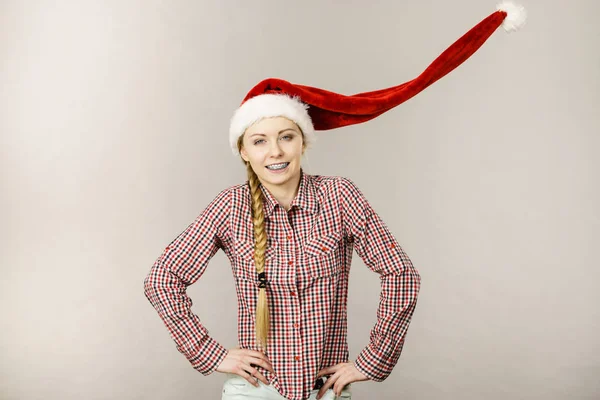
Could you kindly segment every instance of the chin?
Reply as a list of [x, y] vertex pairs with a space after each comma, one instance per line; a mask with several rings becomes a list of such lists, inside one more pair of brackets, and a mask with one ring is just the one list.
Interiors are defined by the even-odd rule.
[[268, 184], [275, 185], [282, 185], [288, 182], [294, 178], [300, 175], [300, 169], [292, 171], [289, 171], [285, 174], [280, 176], [276, 176], [269, 174], [270, 173], [265, 174], [264, 179]]

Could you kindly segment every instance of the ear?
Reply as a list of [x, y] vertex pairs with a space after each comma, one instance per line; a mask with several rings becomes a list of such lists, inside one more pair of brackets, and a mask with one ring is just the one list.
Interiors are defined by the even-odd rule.
[[249, 162], [249, 159], [246, 151], [244, 147], [242, 147], [240, 151], [240, 154], [243, 160], [247, 162]]

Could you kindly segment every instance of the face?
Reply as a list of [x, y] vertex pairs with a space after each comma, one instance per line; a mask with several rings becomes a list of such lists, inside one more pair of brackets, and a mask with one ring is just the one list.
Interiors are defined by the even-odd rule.
[[249, 162], [262, 183], [266, 186], [284, 186], [292, 181], [300, 175], [301, 159], [304, 150], [303, 137], [301, 131], [295, 123], [283, 117], [275, 117], [273, 118], [266, 118], [249, 127], [244, 134], [242, 147], [240, 153], [243, 159]]

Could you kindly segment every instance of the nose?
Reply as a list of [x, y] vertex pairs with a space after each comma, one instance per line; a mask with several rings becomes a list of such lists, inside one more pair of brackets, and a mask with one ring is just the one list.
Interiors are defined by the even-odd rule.
[[269, 151], [270, 156], [275, 157], [279, 156], [283, 154], [283, 151], [280, 146], [279, 141], [276, 140], [270, 144]]

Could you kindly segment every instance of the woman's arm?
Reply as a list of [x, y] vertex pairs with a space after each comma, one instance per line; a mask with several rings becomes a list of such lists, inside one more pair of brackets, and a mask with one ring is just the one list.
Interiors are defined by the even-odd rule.
[[359, 354], [354, 364], [357, 369], [372, 381], [383, 381], [388, 377], [400, 357], [406, 333], [414, 312], [420, 287], [420, 275], [387, 227], [370, 205], [356, 185], [346, 178], [342, 178], [340, 188], [342, 216], [349, 240], [353, 242], [354, 248], [367, 267], [380, 275], [381, 285], [380, 302], [377, 311], [377, 322], [370, 332], [370, 342]]
[[186, 295], [186, 288], [198, 280], [204, 272], [210, 260], [222, 245], [222, 239], [228, 234], [227, 221], [229, 213], [229, 190], [223, 190], [206, 208], [164, 251], [156, 261], [144, 281], [144, 291], [147, 298], [157, 311], [170, 333], [179, 351], [186, 356], [194, 368], [205, 375], [212, 373], [227, 355], [227, 350], [208, 335], [208, 331], [202, 324], [198, 316], [191, 312], [192, 300]]

